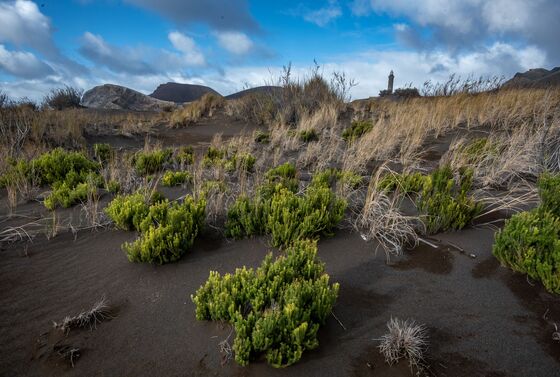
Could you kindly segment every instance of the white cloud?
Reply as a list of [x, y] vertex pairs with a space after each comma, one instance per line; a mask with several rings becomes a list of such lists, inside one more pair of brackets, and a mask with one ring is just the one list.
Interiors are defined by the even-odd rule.
[[229, 52], [236, 55], [242, 55], [248, 53], [252, 49], [254, 45], [251, 39], [245, 34], [241, 32], [229, 31], [225, 32], [220, 32], [214, 33], [220, 46]]
[[39, 60], [31, 52], [17, 51], [10, 51], [5, 48], [4, 45], [0, 44], [0, 70], [3, 70], [11, 75], [28, 79], [33, 78], [45, 77], [47, 75], [54, 73], [53, 69], [47, 64]]
[[355, 0], [350, 7], [356, 16], [365, 16], [370, 12], [385, 13], [395, 17], [405, 17], [415, 28], [416, 38], [407, 38], [415, 42], [421, 33], [417, 28], [429, 28], [431, 36], [417, 46], [421, 48], [446, 46], [455, 51], [473, 50], [484, 44], [489, 40], [537, 46], [547, 54], [548, 61], [555, 63], [560, 59], [560, 45], [556, 37], [560, 34], [560, 2], [556, 0], [430, 0], [419, 1], [398, 0]]
[[182, 57], [188, 65], [201, 66], [206, 64], [204, 55], [200, 52], [195, 42], [192, 38], [185, 35], [177, 31], [169, 33], [168, 37], [174, 48], [182, 53]]
[[80, 53], [91, 61], [101, 66], [104, 66], [116, 72], [125, 72], [137, 74], [145, 74], [154, 72], [154, 68], [144, 60], [144, 55], [142, 49], [135, 49], [128, 47], [115, 46], [108, 43], [99, 35], [95, 35], [89, 32], [85, 32], [81, 40], [81, 45], [79, 49]]
[[325, 26], [332, 21], [342, 15], [342, 11], [337, 2], [333, 0], [331, 0], [327, 6], [316, 10], [307, 12], [304, 16], [304, 19], [309, 22], [313, 23], [321, 27]]
[[18, 1], [0, 2], [0, 37], [0, 42], [10, 42], [17, 45], [26, 45], [40, 49], [53, 46], [50, 40], [51, 31], [51, 27], [49, 19], [41, 13], [35, 2], [24, 0], [16, 0]]

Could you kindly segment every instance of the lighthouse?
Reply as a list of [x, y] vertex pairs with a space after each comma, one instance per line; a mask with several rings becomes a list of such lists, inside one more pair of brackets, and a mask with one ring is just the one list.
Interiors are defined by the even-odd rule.
[[393, 93], [394, 75], [392, 69], [388, 77], [388, 84], [387, 91], [389, 95]]

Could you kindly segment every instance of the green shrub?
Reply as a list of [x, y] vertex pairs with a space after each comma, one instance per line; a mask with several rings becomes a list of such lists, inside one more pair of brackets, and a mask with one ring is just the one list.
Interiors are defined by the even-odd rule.
[[141, 151], [136, 154], [134, 158], [134, 162], [135, 168], [139, 174], [143, 176], [147, 175], [154, 174], [163, 170], [166, 163], [170, 162], [172, 154], [172, 150], [168, 148], [164, 149], [160, 149], [148, 152]]
[[67, 174], [73, 174], [78, 177], [80, 182], [84, 182], [87, 175], [91, 172], [98, 171], [99, 165], [86, 157], [83, 153], [79, 152], [66, 151], [61, 148], [57, 148], [42, 155], [36, 159], [32, 160], [31, 164], [33, 165], [39, 177], [42, 184], [52, 184], [65, 181], [69, 183], [67, 179]]
[[482, 210], [482, 205], [476, 202], [469, 194], [472, 187], [472, 180], [473, 172], [469, 169], [462, 169], [459, 173], [459, 180], [455, 179], [453, 172], [449, 166], [444, 166], [435, 170], [429, 175], [423, 175], [417, 172], [410, 174], [391, 174], [384, 177], [378, 184], [378, 188], [388, 192], [398, 190], [403, 193], [412, 194], [417, 194], [416, 204], [421, 218], [425, 225], [428, 233], [435, 233], [452, 229], [457, 230], [461, 229], [468, 225]]
[[353, 189], [355, 189], [359, 187], [363, 184], [364, 180], [365, 179], [361, 176], [349, 171], [344, 170], [339, 173], [339, 178], [338, 178], [340, 183], [349, 187]]
[[501, 151], [500, 152], [501, 147], [496, 143], [485, 137], [481, 138], [475, 139], [466, 144], [459, 149], [459, 153], [461, 153], [463, 157], [463, 163], [466, 165], [472, 165], [477, 164], [489, 157], [496, 157], [500, 155]]
[[306, 130], [300, 131], [299, 135], [298, 135], [300, 140], [305, 143], [316, 141], [320, 138], [314, 129], [309, 129], [311, 130]]
[[[296, 193], [287, 177], [289, 186], [278, 183], [266, 183], [258, 189], [256, 197], [251, 200], [246, 197], [240, 197], [229, 210], [226, 225], [226, 236], [238, 238], [266, 233], [271, 235], [273, 245], [277, 247], [285, 247], [295, 240], [305, 238], [313, 238], [322, 235], [331, 235], [333, 230], [342, 219], [347, 205], [345, 200], [337, 198], [323, 176], [315, 179], [302, 196]], [[278, 176], [290, 177], [295, 175], [295, 168], [293, 172], [286, 164], [280, 169], [267, 176], [274, 181]]]
[[311, 185], [323, 185], [331, 187], [338, 183], [355, 189], [360, 186], [363, 182], [363, 177], [360, 176], [350, 171], [343, 171], [336, 169], [330, 168], [317, 173], [313, 176], [312, 180]]
[[342, 220], [347, 204], [345, 200], [337, 198], [329, 187], [309, 187], [304, 196], [299, 196], [286, 189], [282, 189], [273, 195], [269, 209], [264, 212], [269, 214], [265, 222], [267, 231], [271, 234], [273, 247], [285, 247], [295, 240], [306, 238], [313, 238], [322, 235], [330, 236], [338, 223]]
[[98, 162], [105, 164], [110, 161], [113, 155], [113, 151], [110, 145], [106, 143], [96, 143], [93, 147], [94, 155]]
[[318, 261], [316, 243], [308, 240], [295, 242], [284, 254], [273, 261], [272, 254], [268, 254], [259, 268], [255, 270], [245, 268], [237, 269], [235, 273], [221, 276], [218, 272], [211, 271], [208, 280], [191, 298], [196, 306], [196, 319], [202, 320], [226, 321], [234, 327], [236, 335], [233, 346], [236, 362], [241, 365], [246, 365], [263, 354], [269, 364], [275, 367], [285, 367], [293, 364], [300, 360], [304, 351], [318, 347], [317, 333], [320, 326], [324, 324], [337, 298], [339, 287], [337, 283], [330, 285], [328, 275], [324, 273], [324, 265]]
[[541, 281], [548, 291], [555, 293], [560, 293], [560, 219], [547, 210], [540, 208], [532, 211], [517, 214], [507, 221], [504, 228], [497, 232], [493, 249], [493, 253], [500, 262], [519, 272], [525, 273], [533, 279]]
[[8, 168], [4, 174], [0, 176], [0, 188], [3, 188], [16, 185], [17, 183], [30, 182], [35, 181], [34, 177], [37, 177], [37, 173], [35, 167], [34, 169], [34, 164], [22, 159], [15, 160], [11, 159], [13, 160], [8, 160]]
[[142, 193], [138, 192], [130, 195], [117, 195], [109, 204], [106, 208], [105, 211], [118, 228], [125, 230], [139, 230], [141, 221], [148, 215], [149, 207], [145, 195]]
[[132, 243], [126, 243], [122, 246], [131, 262], [144, 262], [161, 264], [173, 262], [181, 258], [183, 254], [191, 248], [203, 225], [205, 214], [206, 202], [203, 200], [196, 202], [190, 197], [186, 197], [183, 203], [170, 203], [166, 200], [153, 204], [139, 226], [141, 233], [140, 237]]
[[224, 164], [226, 171], [231, 172], [238, 170], [248, 172], [252, 172], [256, 161], [255, 157], [249, 153], [238, 154], [236, 153], [230, 158]]
[[350, 142], [354, 141], [373, 129], [373, 123], [370, 121], [355, 121], [351, 123], [351, 127], [348, 128], [343, 131], [342, 136], [345, 141]]
[[259, 196], [266, 198], [270, 198], [274, 192], [276, 192], [283, 187], [293, 192], [297, 192], [299, 187], [299, 182], [297, 178], [296, 169], [294, 165], [290, 163], [286, 163], [268, 170], [265, 175], [265, 182], [258, 188]]
[[385, 176], [380, 180], [378, 184], [378, 188], [383, 191], [390, 192], [398, 191], [405, 194], [415, 194], [419, 193], [424, 185], [425, 179], [426, 181], [426, 176], [418, 172], [415, 172], [410, 174], [389, 174]]
[[76, 203], [86, 201], [89, 195], [97, 193], [97, 188], [102, 185], [102, 177], [97, 173], [89, 173], [85, 178], [80, 176], [72, 170], [63, 182], [55, 182], [52, 187], [52, 191], [50, 195], [45, 198], [43, 203], [47, 209], [54, 210], [59, 205], [64, 208], [68, 208]]
[[455, 180], [452, 172], [448, 165], [435, 170], [432, 174], [426, 177], [422, 190], [417, 201], [417, 206], [422, 216], [422, 219], [426, 226], [428, 233], [435, 233], [451, 229], [456, 230], [462, 229], [472, 221], [482, 210], [482, 205], [478, 203], [471, 197], [468, 194], [472, 187], [472, 170], [463, 170], [460, 174], [458, 183]]
[[204, 195], [208, 195], [212, 193], [217, 193], [221, 192], [224, 193], [228, 191], [228, 187], [224, 181], [216, 180], [206, 180], [202, 185], [202, 192]]
[[186, 146], [188, 147], [182, 146], [178, 151], [175, 158], [176, 162], [181, 165], [190, 165], [194, 163], [194, 149], [190, 146]]
[[109, 180], [106, 184], [106, 190], [114, 194], [118, 193], [120, 191], [121, 187], [119, 182], [115, 180]]
[[178, 171], [176, 172], [168, 171], [163, 175], [162, 180], [162, 184], [165, 186], [170, 187], [180, 185], [188, 182], [191, 181], [191, 176], [188, 172]]
[[555, 216], [560, 217], [560, 174], [552, 175], [547, 173], [540, 176], [538, 182], [539, 195], [541, 199], [541, 207], [545, 210], [552, 212]]
[[257, 131], [255, 135], [255, 137], [254, 141], [257, 143], [261, 143], [265, 144], [270, 142], [270, 134], [266, 132], [261, 131]]
[[206, 153], [203, 158], [203, 165], [207, 167], [215, 165], [218, 165], [226, 155], [226, 151], [217, 148], [210, 146], [212, 147], [209, 147]]

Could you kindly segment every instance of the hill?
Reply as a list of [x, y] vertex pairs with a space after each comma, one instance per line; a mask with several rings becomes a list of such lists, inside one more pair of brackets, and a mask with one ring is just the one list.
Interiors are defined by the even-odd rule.
[[277, 86], [260, 86], [241, 91], [227, 96], [225, 98], [229, 100], [232, 99], [236, 99], [241, 98], [247, 95], [254, 94], [276, 94], [281, 92], [282, 88]]
[[560, 85], [560, 67], [557, 67], [549, 70], [543, 68], [531, 69], [522, 73], [516, 73], [513, 78], [504, 83], [503, 87], [507, 88], [516, 87], [521, 87], [542, 88]]
[[144, 94], [129, 88], [112, 84], [105, 84], [93, 88], [85, 92], [82, 98], [82, 105], [89, 108], [99, 109], [116, 110], [152, 111], [159, 111], [168, 106], [174, 106], [175, 104], [171, 102], [163, 101], [150, 97]]
[[169, 101], [179, 103], [191, 102], [200, 99], [204, 94], [211, 93], [221, 96], [218, 92], [211, 88], [206, 86], [168, 82], [168, 83], [159, 85], [156, 89], [150, 96], [150, 97], [165, 101]]

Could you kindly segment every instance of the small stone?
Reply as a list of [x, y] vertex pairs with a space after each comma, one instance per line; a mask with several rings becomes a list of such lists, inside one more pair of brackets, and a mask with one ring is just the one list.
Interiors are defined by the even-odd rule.
[[471, 253], [470, 252], [469, 257], [475, 259], [477, 256], [475, 254]]

